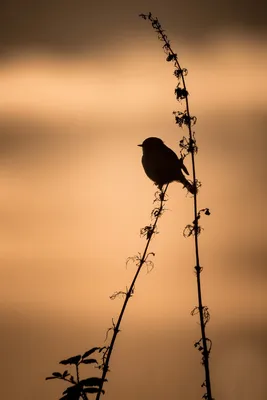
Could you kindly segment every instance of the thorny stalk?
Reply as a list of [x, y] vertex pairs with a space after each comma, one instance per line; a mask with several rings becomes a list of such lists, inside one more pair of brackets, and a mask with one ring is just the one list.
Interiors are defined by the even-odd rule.
[[154, 223], [149, 226], [147, 226], [141, 230], [141, 235], [146, 236], [147, 242], [145, 248], [142, 255], [129, 258], [136, 261], [138, 267], [131, 284], [129, 289], [125, 292], [121, 292], [115, 293], [116, 294], [110, 297], [115, 299], [116, 295], [125, 294], [125, 299], [122, 308], [117, 321], [112, 327], [113, 333], [110, 344], [107, 349], [105, 353], [103, 358], [101, 384], [100, 382], [99, 390], [96, 396], [96, 400], [99, 400], [102, 393], [103, 385], [105, 381], [106, 376], [109, 370], [109, 366], [110, 360], [114, 347], [117, 336], [120, 330], [120, 325], [126, 309], [128, 302], [130, 298], [133, 294], [136, 281], [141, 270], [143, 265], [146, 264], [150, 265], [152, 263], [147, 260], [149, 255], [154, 255], [154, 253], [148, 253], [149, 246], [152, 238], [156, 232], [158, 220], [164, 210], [165, 197], [168, 186], [168, 183], [162, 192], [160, 192], [158, 198], [156, 192], [156, 201], [160, 201], [159, 207], [154, 208], [152, 212], [152, 216], [154, 217]]
[[[80, 381], [79, 370], [78, 364], [75, 365], [77, 380], [77, 384], [80, 385]], [[83, 400], [88, 400], [88, 398], [86, 394], [83, 389], [83, 387], [81, 391], [81, 396]]]
[[[200, 262], [198, 236], [201, 230], [199, 225], [200, 213], [203, 211], [207, 215], [209, 215], [209, 209], [205, 209], [198, 211], [197, 200], [197, 189], [200, 185], [196, 177], [195, 153], [197, 152], [196, 140], [192, 128], [196, 121], [196, 117], [191, 117], [189, 108], [188, 93], [184, 77], [187, 73], [187, 69], [182, 69], [177, 57], [177, 54], [173, 52], [168, 39], [157, 18], [154, 18], [151, 13], [146, 14], [140, 14], [140, 17], [151, 22], [153, 29], [157, 32], [159, 40], [164, 43], [163, 47], [164, 51], [167, 55], [167, 62], [173, 61], [175, 68], [174, 74], [178, 80], [178, 84], [175, 90], [176, 97], [178, 101], [184, 100], [186, 105], [186, 110], [183, 112], [174, 112], [176, 122], [181, 128], [183, 124], [188, 127], [189, 139], [184, 138], [180, 141], [181, 153], [184, 157], [190, 153], [191, 153], [193, 184], [195, 188], [195, 191], [193, 199], [194, 207], [194, 218], [193, 225], [187, 225], [192, 228], [187, 236], [193, 233], [195, 246], [195, 260], [196, 264], [195, 268], [197, 280], [198, 306], [197, 309], [199, 313], [202, 340], [194, 344], [202, 354], [202, 360], [205, 370], [205, 382], [201, 385], [206, 388], [206, 392], [203, 396], [204, 399], [209, 400], [213, 400], [211, 386], [209, 364], [209, 356], [211, 349], [211, 341], [206, 337], [205, 326], [209, 319], [208, 307], [204, 306], [203, 307], [201, 285], [201, 274], [202, 268]], [[194, 314], [195, 310], [191, 313]]]

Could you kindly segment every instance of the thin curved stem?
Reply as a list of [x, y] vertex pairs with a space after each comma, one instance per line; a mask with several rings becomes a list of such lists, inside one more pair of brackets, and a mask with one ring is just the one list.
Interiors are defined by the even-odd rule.
[[[80, 384], [79, 369], [79, 367], [77, 363], [76, 366], [76, 373], [78, 386]], [[83, 400], [88, 400], [88, 398], [86, 394], [82, 388], [81, 392], [81, 396]]]
[[[211, 383], [210, 379], [209, 362], [209, 352], [207, 346], [207, 341], [205, 329], [205, 322], [204, 318], [202, 297], [201, 282], [201, 272], [199, 252], [198, 234], [199, 230], [197, 200], [197, 191], [195, 189], [194, 198], [194, 225], [195, 229], [194, 233], [195, 243], [195, 259], [196, 263], [195, 270], [196, 270], [197, 284], [198, 302], [200, 321], [201, 331], [203, 346], [204, 357], [203, 358], [205, 371], [206, 385], [208, 400], [212, 400]], [[194, 151], [191, 151], [192, 171], [194, 185], [196, 189], [197, 185], [196, 172], [195, 159], [195, 155]], [[193, 137], [191, 124], [191, 120], [189, 118], [189, 126], [188, 124], [190, 142], [193, 142]], [[185, 99], [186, 103], [186, 108], [187, 114], [190, 118], [190, 112], [189, 108], [188, 95]], [[186, 85], [185, 80], [182, 74], [182, 81], [184, 89], [186, 90]], [[181, 68], [179, 63], [177, 60], [178, 67]]]
[[107, 373], [109, 370], [109, 366], [110, 360], [114, 347], [117, 336], [120, 330], [121, 321], [123, 317], [129, 300], [133, 293], [135, 284], [142, 267], [146, 260], [148, 250], [151, 240], [156, 229], [158, 220], [163, 210], [165, 195], [168, 187], [168, 183], [165, 188], [161, 193], [160, 201], [160, 205], [151, 230], [151, 234], [148, 236], [146, 245], [142, 256], [139, 262], [139, 265], [133, 279], [130, 287], [126, 294], [124, 302], [119, 316], [116, 324], [113, 329], [113, 333], [109, 348], [108, 349], [103, 367], [102, 375], [101, 380], [101, 385], [99, 386], [99, 390], [96, 397], [96, 400], [99, 400], [100, 398]]
[[195, 153], [195, 142], [192, 131], [191, 121], [187, 89], [184, 76], [184, 72], [181, 67], [176, 54], [173, 52], [168, 39], [157, 18], [153, 17], [151, 11], [147, 14], [140, 14], [140, 17], [150, 20], [153, 28], [158, 33], [158, 37], [164, 44], [163, 48], [165, 52], [168, 52], [167, 62], [173, 60], [179, 74], [179, 78], [181, 78], [183, 87], [183, 95], [182, 99], [185, 99], [186, 105], [186, 114], [188, 118], [188, 122], [187, 124], [189, 132], [189, 151], [191, 155], [193, 183], [195, 190], [193, 201], [194, 215], [195, 260], [196, 262], [195, 271], [196, 269], [197, 283], [198, 306], [203, 347], [203, 362], [205, 370], [205, 384], [207, 392], [205, 398], [208, 400], [213, 400], [212, 396], [209, 365], [209, 351], [207, 345], [207, 339], [205, 331], [205, 321], [204, 310], [202, 301], [201, 280], [201, 273], [198, 238], [199, 230], [199, 222], [198, 224], [199, 217], [197, 205], [197, 181], [196, 176]]

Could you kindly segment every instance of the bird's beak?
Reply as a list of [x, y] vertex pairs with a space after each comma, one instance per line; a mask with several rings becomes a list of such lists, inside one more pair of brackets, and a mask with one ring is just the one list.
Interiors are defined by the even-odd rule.
[[143, 147], [143, 145], [142, 144], [138, 144], [139, 147]]

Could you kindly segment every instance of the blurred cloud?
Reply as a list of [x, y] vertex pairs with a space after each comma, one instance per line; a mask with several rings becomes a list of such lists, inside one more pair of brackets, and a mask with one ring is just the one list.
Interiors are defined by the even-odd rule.
[[[140, 115], [149, 117], [156, 106], [162, 114], [177, 107], [174, 97], [172, 96], [175, 79], [171, 74], [170, 64], [163, 62], [164, 56], [155, 46], [149, 51], [140, 49], [130, 42], [128, 50], [121, 55], [118, 48], [106, 52], [99, 57], [82, 56], [78, 58], [57, 58], [44, 54], [35, 54], [14, 58], [0, 67], [0, 81], [2, 94], [0, 102], [0, 115], [7, 117], [38, 118], [49, 120], [71, 119], [72, 124], [85, 120], [95, 126], [103, 121], [103, 115], [120, 126], [128, 120], [131, 124], [135, 124]], [[191, 67], [188, 80], [191, 96], [191, 108], [197, 108], [200, 113], [214, 112], [221, 113], [222, 109], [227, 110], [247, 112], [254, 108], [263, 112], [267, 98], [267, 92], [265, 75], [267, 60], [264, 43], [232, 34], [228, 36], [219, 36], [211, 41], [209, 45], [202, 48], [180, 46], [179, 52]], [[253, 73], [253, 82], [246, 79]], [[162, 98], [166, 94], [166, 100], [162, 105]]]
[[19, 50], [23, 51], [32, 49], [71, 54], [76, 54], [85, 49], [95, 53], [100, 51], [106, 46], [110, 47], [111, 43], [115, 41], [126, 43], [132, 38], [141, 37], [148, 32], [148, 27], [138, 18], [138, 14], [151, 11], [160, 18], [164, 27], [168, 22], [168, 30], [182, 38], [195, 42], [209, 40], [215, 31], [226, 30], [236, 28], [246, 32], [264, 35], [266, 31], [265, 16], [266, 6], [264, 0], [245, 2], [241, 5], [230, 0], [208, 1], [200, 2], [196, 0], [191, 0], [179, 5], [172, 0], [162, 3], [160, 1], [150, 0], [143, 1], [139, 0], [124, 2], [120, 0], [96, 2], [81, 0], [73, 2], [69, 0], [47, 1], [42, 0], [37, 2], [32, 0], [22, 4], [19, 0], [4, 1], [1, 10], [0, 22], [1, 48], [2, 55], [8, 55], [14, 51]]

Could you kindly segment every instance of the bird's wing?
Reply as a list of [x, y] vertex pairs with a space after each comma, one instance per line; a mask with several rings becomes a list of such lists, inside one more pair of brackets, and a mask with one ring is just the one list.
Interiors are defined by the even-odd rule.
[[168, 156], [168, 163], [170, 167], [173, 171], [179, 168], [179, 169], [184, 171], [186, 175], [189, 175], [189, 173], [183, 162], [183, 159], [178, 157], [176, 153], [171, 149], [166, 146], [165, 147], [165, 153], [167, 158]]

